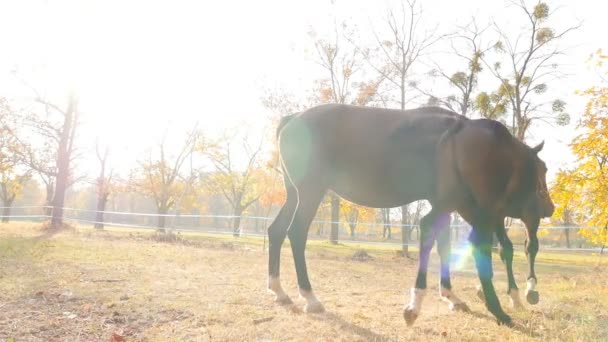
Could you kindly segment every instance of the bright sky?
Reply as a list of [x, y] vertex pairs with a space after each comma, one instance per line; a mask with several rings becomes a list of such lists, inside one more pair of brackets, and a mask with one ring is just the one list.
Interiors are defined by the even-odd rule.
[[[115, 163], [127, 164], [160, 139], [166, 131], [180, 141], [182, 132], [196, 122], [211, 135], [244, 120], [257, 129], [267, 124], [267, 113], [259, 101], [264, 88], [281, 88], [293, 93], [309, 88], [321, 71], [311, 60], [309, 27], [323, 35], [333, 23], [333, 5], [329, 0], [283, 1], [278, 0], [250, 1], [158, 1], [24, 0], [18, 1], [0, 0], [0, 95], [18, 99], [32, 95], [19, 79], [24, 79], [33, 86], [46, 89], [52, 97], [62, 99], [69, 89], [75, 89], [80, 96], [84, 122], [81, 132], [82, 143], [90, 149], [96, 137], [112, 145]], [[562, 45], [572, 47], [562, 61], [567, 66], [568, 78], [549, 85], [551, 94], [565, 99], [571, 114], [581, 113], [584, 102], [572, 93], [595, 83], [596, 79], [585, 63], [587, 56], [599, 47], [606, 47], [605, 3], [597, 1], [585, 0], [575, 2], [550, 1], [551, 8], [562, 6], [555, 23], [564, 27], [584, 20], [584, 26], [563, 40]], [[456, 24], [466, 24], [473, 15], [481, 24], [492, 19], [511, 28], [518, 26], [504, 13], [514, 13], [501, 1], [468, 0], [452, 1], [426, 0], [422, 2], [426, 25], [438, 25], [443, 32], [451, 31]], [[536, 129], [532, 142], [547, 140], [544, 157], [554, 171], [569, 159], [565, 145], [573, 134], [573, 125], [563, 128]], [[349, 18], [364, 29], [385, 12], [387, 1], [337, 0], [336, 11], [340, 17]], [[81, 163], [94, 174], [95, 160], [85, 158]], [[10, 72], [16, 69], [18, 78]]]

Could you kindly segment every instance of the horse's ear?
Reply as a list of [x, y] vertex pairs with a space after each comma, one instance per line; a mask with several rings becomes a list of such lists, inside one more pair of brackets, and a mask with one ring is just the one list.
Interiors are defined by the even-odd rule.
[[544, 145], [544, 141], [541, 142], [541, 143], [531, 149], [537, 154], [543, 149]]

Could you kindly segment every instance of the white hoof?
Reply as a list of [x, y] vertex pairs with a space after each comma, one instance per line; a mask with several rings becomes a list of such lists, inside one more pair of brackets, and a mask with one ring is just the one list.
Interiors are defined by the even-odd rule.
[[275, 295], [275, 299], [274, 302], [280, 305], [285, 305], [292, 304], [293, 302], [281, 287], [279, 278], [274, 278], [270, 277], [268, 281], [268, 292]]
[[279, 305], [288, 305], [293, 304], [293, 302], [290, 297], [286, 294], [282, 293], [284, 294], [276, 294], [276, 296], [274, 302], [278, 304]]
[[466, 304], [461, 300], [450, 290], [444, 288], [440, 286], [440, 299], [443, 301], [448, 303], [451, 311], [457, 311], [470, 312], [470, 310]]
[[403, 315], [407, 325], [410, 326], [413, 324], [418, 317], [420, 313], [423, 300], [426, 294], [426, 289], [420, 289], [412, 288], [410, 291], [410, 302], [405, 306]]
[[305, 305], [304, 310], [307, 313], [321, 313], [325, 311], [324, 307], [322, 304], [316, 297], [312, 291], [309, 291], [300, 289], [299, 291], [300, 293], [300, 297], [306, 300], [307, 304]]
[[325, 309], [321, 302], [317, 301], [315, 302], [310, 302], [305, 305], [304, 310], [307, 313], [321, 313], [325, 312]]

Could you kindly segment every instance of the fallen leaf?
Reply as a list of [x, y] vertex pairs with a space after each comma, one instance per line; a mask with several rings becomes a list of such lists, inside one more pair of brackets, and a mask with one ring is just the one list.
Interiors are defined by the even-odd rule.
[[124, 342], [125, 340], [125, 338], [121, 335], [115, 332], [111, 335], [110, 342]]

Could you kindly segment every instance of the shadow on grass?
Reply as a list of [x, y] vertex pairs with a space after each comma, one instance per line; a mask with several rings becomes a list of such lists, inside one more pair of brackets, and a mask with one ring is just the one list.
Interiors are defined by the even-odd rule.
[[309, 315], [309, 317], [317, 321], [327, 323], [338, 326], [339, 328], [353, 333], [359, 336], [365, 340], [372, 341], [384, 341], [393, 340], [388, 336], [376, 333], [371, 330], [367, 328], [362, 327], [354, 323], [346, 321], [343, 317], [335, 313], [328, 312], [318, 315]]
[[[543, 336], [535, 332], [530, 328], [528, 328], [521, 323], [514, 320], [513, 325], [509, 328], [530, 337], [537, 338]], [[473, 311], [469, 311], [464, 313], [480, 319], [487, 320], [496, 323], [496, 319], [492, 316], [487, 314], [482, 313]]]

